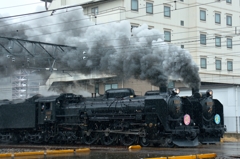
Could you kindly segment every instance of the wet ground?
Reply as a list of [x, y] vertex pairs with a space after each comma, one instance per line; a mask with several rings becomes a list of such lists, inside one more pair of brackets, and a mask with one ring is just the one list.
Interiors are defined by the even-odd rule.
[[[89, 147], [92, 151], [85, 153], [79, 153], [72, 155], [73, 154], [54, 155], [48, 156], [42, 157], [44, 156], [40, 156], [30, 157], [32, 158], [43, 159], [138, 159], [154, 157], [178, 156], [183, 155], [192, 155], [201, 154], [212, 153], [216, 153], [218, 159], [229, 159], [240, 158], [240, 142], [230, 142], [228, 143], [222, 143], [215, 145], [203, 145], [199, 146], [196, 148], [168, 148], [146, 147], [148, 148], [143, 147], [142, 149], [136, 150], [129, 150], [128, 148], [124, 149], [123, 148], [119, 149], [114, 147], [110, 148], [105, 148], [101, 150], [101, 148], [96, 149]], [[16, 157], [19, 159], [25, 157]]]

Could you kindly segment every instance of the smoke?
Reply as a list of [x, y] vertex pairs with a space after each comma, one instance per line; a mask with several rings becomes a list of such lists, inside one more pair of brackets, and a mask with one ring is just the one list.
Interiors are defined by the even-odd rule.
[[71, 81], [69, 82], [54, 82], [51, 86], [48, 91], [52, 92], [63, 93], [67, 93], [80, 94], [85, 97], [90, 97], [91, 95], [92, 94], [88, 92], [83, 88], [84, 86], [79, 83], [75, 81]]
[[[75, 46], [77, 49], [65, 48], [63, 52], [60, 48], [54, 48], [47, 46], [43, 46], [55, 59], [58, 70], [72, 71], [85, 74], [89, 74], [94, 72], [99, 73], [103, 73], [116, 75], [121, 78], [127, 79], [131, 77], [142, 80], [147, 80], [154, 85], [166, 84], [170, 77], [174, 79], [181, 79], [188, 87], [199, 88], [200, 84], [200, 79], [197, 66], [192, 59], [191, 55], [188, 51], [181, 48], [164, 42], [162, 33], [155, 29], [149, 30], [147, 24], [133, 29], [131, 34], [131, 24], [127, 21], [123, 21], [114, 23], [98, 24], [97, 25], [89, 20], [89, 17], [84, 15], [81, 7], [77, 10], [67, 12], [34, 21], [32, 23], [17, 25], [12, 25], [6, 29], [3, 26], [8, 24], [5, 22], [0, 22], [0, 29], [1, 36], [11, 37], [66, 45]], [[9, 76], [23, 68], [37, 68], [39, 74], [46, 78], [48, 74], [42, 69], [50, 66], [52, 62], [48, 55], [40, 46], [32, 47], [32, 44], [24, 44], [27, 49], [32, 51], [32, 56], [19, 46], [12, 46], [12, 53], [10, 58], [6, 58], [9, 53], [1, 47], [0, 62], [0, 77]], [[11, 44], [8, 40], [0, 39], [0, 43], [8, 49]], [[11, 57], [16, 58], [13, 63]], [[88, 57], [83, 61], [83, 56]], [[82, 52], [86, 52], [85, 56]], [[57, 23], [59, 25], [52, 25]]]

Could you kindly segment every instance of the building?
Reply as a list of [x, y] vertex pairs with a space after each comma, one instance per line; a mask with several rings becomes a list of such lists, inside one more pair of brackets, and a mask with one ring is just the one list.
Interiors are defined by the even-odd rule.
[[[192, 57], [199, 67], [199, 71], [202, 84], [201, 91], [205, 91], [210, 88], [214, 91], [214, 97], [220, 100], [224, 105], [225, 120], [229, 132], [239, 132], [240, 123], [239, 119], [240, 113], [240, 91], [239, 87], [240, 83], [240, 58], [239, 54], [240, 47], [239, 43], [240, 27], [240, 9], [240, 1], [236, 1], [228, 0], [224, 1], [216, 0], [178, 0], [176, 1], [164, 0], [82, 0], [57, 0], [52, 2], [49, 9], [54, 9], [66, 6], [82, 5], [85, 14], [89, 16], [91, 20], [98, 24], [116, 22], [124, 20], [129, 20], [131, 24], [132, 28], [137, 27], [143, 24], [147, 24], [149, 29], [154, 28], [163, 32], [165, 36], [165, 41], [172, 44], [177, 45], [191, 52]], [[145, 90], [158, 89], [144, 81], [129, 80], [131, 81], [114, 81], [98, 84], [96, 89], [103, 93], [104, 89], [119, 87], [130, 87], [136, 90], [137, 94], [144, 94]], [[190, 95], [190, 89], [182, 88], [182, 95]], [[174, 81], [176, 87], [185, 87], [178, 81]]]

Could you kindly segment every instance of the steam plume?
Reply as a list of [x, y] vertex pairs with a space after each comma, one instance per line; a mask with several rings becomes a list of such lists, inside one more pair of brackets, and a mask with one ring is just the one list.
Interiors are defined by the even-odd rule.
[[[19, 38], [39, 41], [74, 46], [78, 49], [67, 49], [63, 52], [58, 49], [54, 54], [51, 47], [45, 47], [52, 55], [56, 60], [56, 65], [59, 70], [70, 70], [85, 74], [89, 74], [94, 72], [118, 75], [119, 77], [126, 78], [135, 77], [133, 78], [150, 81], [154, 85], [167, 84], [169, 77], [177, 79], [181, 78], [185, 84], [193, 88], [199, 88], [200, 84], [200, 79], [197, 66], [192, 59], [191, 55], [188, 51], [181, 48], [164, 42], [162, 33], [155, 29], [149, 30], [147, 24], [133, 29], [131, 34], [131, 24], [127, 21], [96, 25], [85, 16], [81, 8], [77, 11], [70, 11], [53, 17], [45, 18], [44, 22], [40, 21], [19, 26], [15, 25], [7, 30], [1, 26], [6, 25], [6, 22], [1, 22], [0, 27], [1, 36], [9, 36]], [[26, 58], [30, 55], [26, 51], [14, 45], [13, 52], [15, 56], [15, 62], [10, 62], [5, 55], [9, 54], [5, 50], [1, 48], [0, 61], [0, 68], [4, 68], [0, 70], [0, 76], [11, 75], [20, 68], [25, 67], [29, 67], [42, 68], [49, 67], [48, 59], [49, 57], [40, 47], [36, 47], [34, 53], [34, 57], [30, 57], [31, 60], [26, 64]], [[9, 46], [9, 42], [1, 38], [0, 43], [7, 47]], [[32, 50], [31, 44], [26, 44], [26, 48]], [[45, 71], [39, 71], [40, 74], [45, 75]], [[87, 60], [83, 60], [83, 56], [87, 56]], [[49, 24], [60, 23], [57, 25], [51, 25]], [[87, 54], [83, 55], [84, 50]], [[41, 27], [45, 25], [49, 26]]]

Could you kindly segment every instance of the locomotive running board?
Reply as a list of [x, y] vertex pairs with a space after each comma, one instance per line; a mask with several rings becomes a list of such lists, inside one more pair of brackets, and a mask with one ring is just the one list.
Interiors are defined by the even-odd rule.
[[195, 140], [180, 139], [173, 139], [173, 143], [178, 146], [181, 147], [195, 147], [199, 145], [199, 143], [198, 138], [193, 139]]

